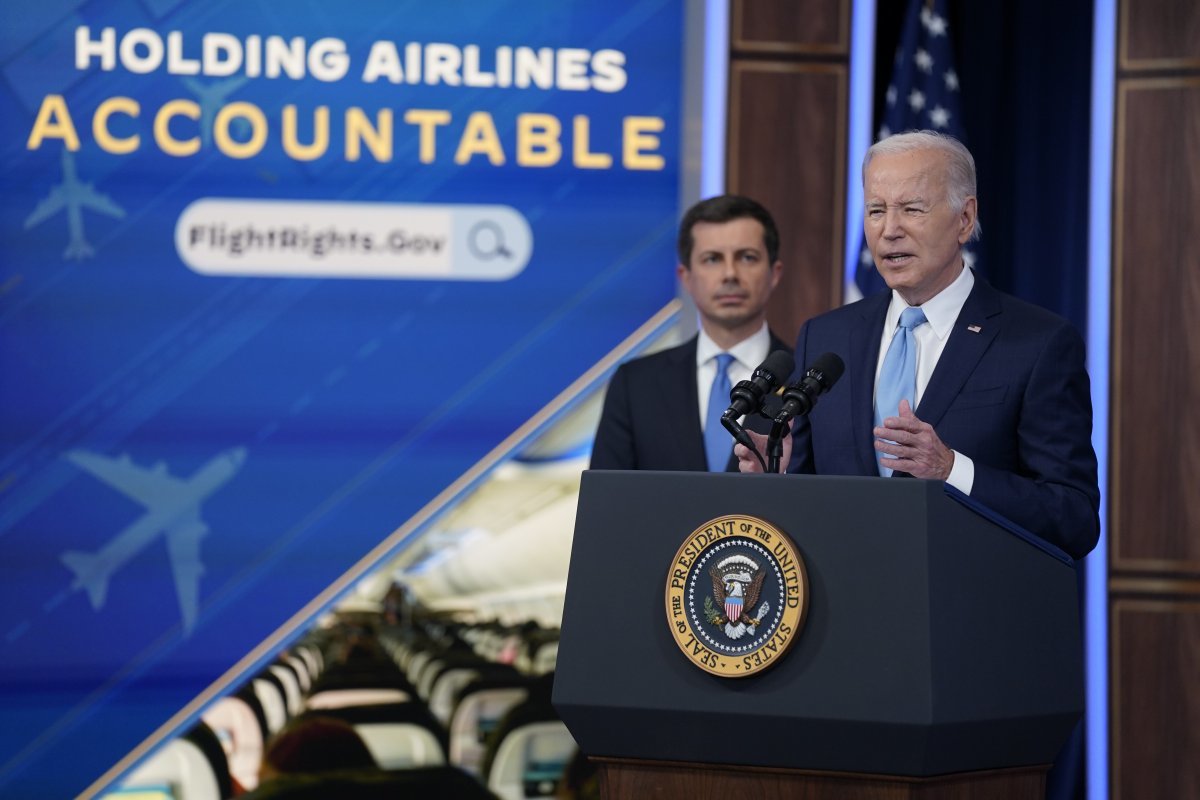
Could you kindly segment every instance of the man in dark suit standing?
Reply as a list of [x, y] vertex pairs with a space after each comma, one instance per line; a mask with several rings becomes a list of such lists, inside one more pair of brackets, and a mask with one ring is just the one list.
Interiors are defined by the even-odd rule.
[[[813, 318], [802, 327], [796, 347], [797, 364], [808, 364], [825, 351], [838, 354], [847, 365], [845, 376], [807, 417], [794, 424], [789, 471], [838, 475], [904, 475], [942, 480], [1079, 559], [1094, 547], [1099, 533], [1097, 463], [1090, 441], [1092, 418], [1083, 340], [1068, 322], [1044, 310], [993, 289], [964, 264], [961, 247], [979, 234], [973, 157], [958, 140], [929, 131], [898, 134], [876, 143], [865, 155], [863, 171], [866, 238], [876, 266], [891, 290]], [[759, 471], [759, 464], [738, 446], [743, 471]]]
[[[766, 304], [781, 275], [778, 230], [769, 212], [753, 199], [726, 195], [700, 201], [686, 212], [679, 226], [677, 275], [697, 308], [700, 331], [683, 345], [621, 364], [610, 382], [592, 452], [591, 468], [706, 471], [736, 470], [732, 437], [708, 421], [729, 407], [729, 387], [747, 378], [771, 351], [791, 349], [767, 329]], [[706, 449], [705, 431], [715, 432]]]

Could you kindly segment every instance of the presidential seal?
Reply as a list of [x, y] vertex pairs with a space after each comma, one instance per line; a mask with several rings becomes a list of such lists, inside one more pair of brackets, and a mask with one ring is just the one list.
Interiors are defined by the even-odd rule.
[[699, 668], [722, 677], [746, 677], [776, 664], [798, 636], [807, 615], [808, 585], [803, 559], [789, 538], [762, 518], [733, 515], [717, 518], [697, 528], [683, 543], [670, 567], [666, 590], [666, 615], [675, 641], [687, 657]]

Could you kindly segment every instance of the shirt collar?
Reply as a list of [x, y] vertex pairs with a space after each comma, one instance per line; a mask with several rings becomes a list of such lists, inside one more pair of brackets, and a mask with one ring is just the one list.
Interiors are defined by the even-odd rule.
[[[938, 339], [944, 339], [951, 331], [974, 285], [973, 270], [965, 266], [958, 276], [951, 284], [921, 306], [932, 330]], [[893, 290], [884, 326], [885, 336], [893, 332], [899, 321], [900, 315], [909, 305]]]
[[758, 331], [727, 350], [719, 347], [701, 327], [698, 337], [696, 363], [698, 367], [706, 363], [722, 352], [727, 352], [734, 356], [735, 360], [748, 370], [753, 370], [765, 360], [770, 350], [770, 336], [767, 324], [765, 320]]

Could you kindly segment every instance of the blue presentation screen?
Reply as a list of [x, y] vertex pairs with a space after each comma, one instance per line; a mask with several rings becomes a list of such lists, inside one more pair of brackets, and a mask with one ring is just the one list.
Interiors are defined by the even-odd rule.
[[0, 6], [0, 729], [0, 795], [67, 796], [83, 790], [287, 621], [673, 297], [674, 231], [679, 209], [684, 10], [681, 0], [624, 3], [180, 0], [46, 0]]

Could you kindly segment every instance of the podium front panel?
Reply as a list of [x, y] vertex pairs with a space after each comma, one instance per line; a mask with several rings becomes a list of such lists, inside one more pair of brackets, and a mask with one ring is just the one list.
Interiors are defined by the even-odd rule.
[[[944, 497], [939, 482], [874, 478], [635, 472], [585, 472], [582, 482], [554, 691], [555, 704], [583, 749], [591, 755], [915, 775], [1051, 762], [1082, 710], [1081, 652], [1074, 570]], [[762, 518], [791, 537], [805, 561], [809, 587], [807, 622], [793, 646], [772, 668], [745, 678], [719, 678], [692, 665], [673, 640], [663, 604], [672, 558], [685, 539], [705, 522], [730, 513]]]

